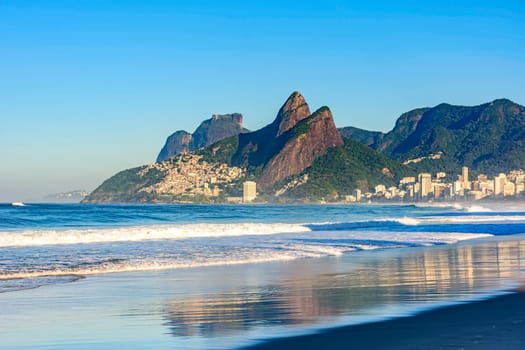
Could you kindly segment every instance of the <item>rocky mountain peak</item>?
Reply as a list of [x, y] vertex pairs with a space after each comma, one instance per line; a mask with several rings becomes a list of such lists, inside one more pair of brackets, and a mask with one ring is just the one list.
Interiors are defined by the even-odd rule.
[[292, 128], [300, 121], [306, 118], [311, 115], [309, 107], [304, 98], [300, 93], [296, 91], [291, 94], [279, 111], [275, 122], [278, 124], [278, 132], [276, 136], [280, 136], [281, 135]]
[[285, 179], [290, 176], [298, 174], [310, 166], [319, 157], [323, 155], [331, 148], [343, 145], [343, 141], [335, 125], [330, 109], [327, 107], [322, 107], [311, 115], [296, 123], [287, 134], [287, 141], [279, 152], [267, 163], [259, 180], [262, 188]]
[[191, 134], [182, 130], [175, 133], [169, 136], [164, 146], [157, 157], [157, 163], [166, 160], [176, 155], [191, 152], [231, 136], [237, 135], [241, 133], [248, 132], [248, 130], [243, 128], [243, 116], [239, 113], [232, 113], [230, 114], [213, 114], [211, 118], [203, 121], [195, 131]]

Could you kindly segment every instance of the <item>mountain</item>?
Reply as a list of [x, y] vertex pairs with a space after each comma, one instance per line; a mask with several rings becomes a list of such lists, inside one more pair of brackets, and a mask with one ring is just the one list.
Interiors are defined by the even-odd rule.
[[357, 186], [366, 191], [380, 181], [388, 185], [393, 184], [409, 170], [398, 162], [389, 159], [370, 148], [352, 140], [342, 138], [334, 123], [330, 109], [322, 106], [312, 114], [303, 96], [298, 92], [294, 92], [283, 105], [272, 123], [257, 131], [230, 136], [188, 154], [179, 154], [165, 161], [122, 171], [107, 180], [87, 197], [83, 202], [224, 202], [228, 196], [239, 196], [242, 192], [242, 182], [255, 179], [260, 196], [267, 201], [281, 200], [285, 201], [332, 200], [351, 193]]
[[[367, 131], [348, 135], [353, 139], [368, 145], [389, 157], [405, 162], [411, 162], [422, 170], [456, 172], [464, 165], [476, 171], [493, 175], [502, 172], [525, 167], [525, 108], [507, 99], [500, 99], [492, 102], [470, 107], [441, 104], [432, 108], [420, 108], [401, 115], [392, 130], [370, 143], [370, 137], [364, 137]], [[372, 131], [367, 135], [375, 135]]]
[[343, 137], [351, 139], [365, 145], [370, 146], [379, 143], [383, 139], [385, 134], [381, 132], [375, 131], [371, 131], [349, 126], [351, 127], [344, 127], [338, 129], [340, 133]]
[[218, 114], [213, 115], [212, 118], [203, 121], [195, 131], [191, 134], [183, 130], [177, 131], [168, 137], [157, 158], [157, 162], [161, 162], [170, 158], [176, 155], [190, 152], [211, 144], [227, 137], [250, 131], [243, 127], [243, 115], [238, 113], [220, 115]]
[[264, 188], [290, 176], [301, 172], [312, 164], [316, 158], [326, 153], [329, 148], [343, 145], [343, 141], [336, 127], [331, 113], [328, 107], [322, 107], [312, 114], [303, 96], [298, 92], [294, 92], [280, 109], [274, 122], [261, 129], [254, 132], [242, 134], [210, 146], [202, 150], [202, 154], [210, 161], [218, 158], [233, 166], [245, 167], [256, 176], [260, 187]]
[[170, 158], [176, 155], [190, 152], [190, 145], [193, 139], [193, 135], [183, 130], [179, 130], [174, 133], [168, 137], [156, 160], [157, 162], [161, 162]]
[[288, 180], [285, 184], [278, 187], [276, 192], [283, 198], [291, 200], [297, 199], [302, 200], [306, 199], [315, 201], [320, 200], [333, 200], [342, 199], [346, 195], [351, 195], [354, 189], [359, 188], [364, 194], [377, 185], [382, 184], [387, 187], [397, 185], [402, 176], [414, 176], [414, 170], [377, 152], [369, 147], [351, 139], [344, 138], [343, 146], [330, 148], [326, 154], [316, 159], [311, 166], [298, 175]]

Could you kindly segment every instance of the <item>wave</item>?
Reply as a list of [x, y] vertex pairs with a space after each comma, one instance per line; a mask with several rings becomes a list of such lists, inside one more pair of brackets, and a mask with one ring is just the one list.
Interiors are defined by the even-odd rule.
[[484, 207], [477, 205], [473, 205], [468, 207], [463, 208], [464, 211], [469, 212], [492, 212], [492, 209]]
[[421, 230], [425, 230], [425, 225], [512, 222], [525, 222], [525, 215], [460, 215], [456, 216], [440, 216], [387, 218], [371, 220], [359, 220], [346, 222], [304, 223], [214, 223], [154, 225], [110, 228], [81, 228], [57, 230], [50, 229], [13, 231], [0, 231], [0, 247], [26, 247], [52, 245], [65, 245], [126, 242], [176, 240], [196, 238], [208, 238], [268, 235], [291, 233], [305, 233], [313, 231], [371, 231], [378, 230], [383, 231], [387, 228], [397, 231], [403, 230], [414, 231], [416, 226], [421, 226]]
[[116, 273], [135, 272], [157, 271], [162, 270], [202, 267], [233, 265], [292, 260], [298, 257], [286, 254], [271, 254], [265, 253], [260, 256], [256, 256], [240, 259], [209, 261], [181, 262], [173, 261], [160, 261], [154, 260], [148, 261], [107, 264], [85, 268], [72, 268], [25, 272], [20, 272], [0, 274], [0, 280], [26, 279], [30, 279], [48, 277], [73, 276], [80, 276], [104, 274]]
[[404, 217], [399, 219], [393, 220], [400, 223], [401, 224], [409, 226], [415, 226], [420, 224], [420, 221], [416, 219], [408, 217]]
[[[296, 239], [279, 241], [268, 244], [266, 248], [256, 247], [247, 247], [229, 252], [207, 252], [187, 254], [182, 251], [169, 257], [143, 257], [131, 255], [121, 259], [108, 259], [101, 256], [100, 260], [87, 262], [81, 257], [70, 265], [59, 268], [54, 268], [47, 265], [25, 267], [23, 271], [10, 271], [0, 272], [0, 280], [5, 282], [14, 280], [25, 279], [34, 280], [27, 285], [34, 285], [40, 283], [35, 279], [72, 276], [80, 277], [89, 275], [163, 270], [218, 266], [284, 261], [306, 258], [316, 258], [332, 256], [340, 256], [347, 252], [367, 250], [389, 249], [414, 246], [429, 246], [441, 244], [451, 244], [460, 241], [492, 236], [487, 234], [447, 233], [400, 233], [367, 232], [365, 240], [362, 232], [351, 232], [340, 234], [333, 232], [332, 236], [321, 234], [308, 240]], [[0, 283], [0, 291], [7, 288]]]
[[525, 216], [521, 215], [500, 215], [488, 216], [472, 215], [467, 216], [453, 216], [435, 217], [431, 217], [425, 218], [424, 222], [433, 223], [479, 223], [502, 222], [525, 222]]
[[407, 217], [403, 217], [401, 218], [389, 218], [369, 220], [359, 220], [347, 222], [335, 222], [321, 223], [305, 224], [305, 226], [314, 231], [335, 231], [358, 230], [381, 228], [387, 225], [408, 226], [417, 226], [422, 222], [418, 219]]
[[416, 207], [423, 208], [445, 208], [454, 209], [458, 211], [473, 212], [492, 212], [493, 210], [489, 208], [481, 206], [482, 205], [473, 205], [467, 206], [457, 203], [425, 203], [421, 204], [415, 204]]
[[169, 240], [210, 237], [220, 237], [254, 235], [268, 235], [282, 233], [294, 233], [311, 231], [307, 227], [301, 224], [289, 224], [277, 223], [273, 224], [253, 223], [218, 224], [203, 224], [161, 225], [128, 227], [112, 228], [59, 230], [38, 230], [8, 231], [0, 232], [0, 247], [10, 247], [56, 245], [86, 244], [95, 243], [128, 242], [162, 240]]

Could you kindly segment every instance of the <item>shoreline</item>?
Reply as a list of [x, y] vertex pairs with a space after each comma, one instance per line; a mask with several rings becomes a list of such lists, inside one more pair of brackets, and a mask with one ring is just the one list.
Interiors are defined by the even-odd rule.
[[[5, 312], [0, 324], [1, 345], [10, 348], [29, 349], [37, 346], [56, 349], [84, 348], [89, 340], [115, 348], [141, 349], [148, 347], [159, 349], [185, 348], [228, 349], [317, 349], [321, 348], [394, 349], [458, 349], [472, 343], [471, 339], [492, 341], [484, 349], [493, 349], [495, 344], [503, 344], [502, 349], [523, 349], [525, 333], [525, 292], [513, 301], [507, 296], [491, 299], [494, 289], [500, 295], [520, 285], [521, 278], [513, 272], [522, 269], [520, 257], [525, 255], [524, 237], [500, 236], [476, 242], [467, 240], [458, 244], [354, 252], [340, 256], [257, 264], [200, 267], [196, 268], [96, 275], [76, 282], [0, 294], [0, 308]], [[464, 332], [458, 337], [458, 325], [465, 326], [470, 321], [487, 320], [487, 314], [496, 321], [497, 331], [521, 335], [502, 342], [499, 333], [493, 334], [491, 322], [468, 326], [476, 332]], [[466, 307], [477, 304], [476, 311], [459, 311], [460, 316], [434, 317], [427, 321], [427, 316], [447, 310]], [[491, 300], [508, 300], [495, 309], [514, 311], [514, 316], [499, 314], [481, 305], [492, 304]], [[483, 296], [490, 300], [463, 305], [455, 303]], [[349, 325], [344, 323], [348, 317], [373, 322]], [[442, 307], [432, 308], [433, 303], [443, 303]], [[289, 330], [296, 334], [312, 334], [292, 336]], [[387, 321], [372, 321], [393, 317]], [[439, 343], [444, 338], [448, 343]]]
[[491, 298], [430, 309], [414, 315], [397, 317], [389, 320], [332, 328], [309, 334], [256, 341], [255, 344], [239, 348], [245, 350], [286, 349], [319, 349], [325, 347], [332, 349], [414, 349], [494, 349], [498, 348], [507, 349], [525, 349], [525, 287], [509, 293]]

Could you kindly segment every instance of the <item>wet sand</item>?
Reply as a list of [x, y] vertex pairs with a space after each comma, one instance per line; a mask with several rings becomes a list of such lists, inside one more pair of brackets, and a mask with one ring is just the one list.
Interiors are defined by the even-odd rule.
[[[525, 294], [517, 294], [469, 305], [456, 306], [390, 321], [358, 325], [364, 322], [411, 314], [440, 305], [449, 305], [459, 301], [493, 296], [519, 286], [525, 266], [525, 236], [512, 236], [449, 245], [354, 252], [340, 256], [267, 263], [201, 267], [182, 269], [91, 275], [72, 283], [49, 284], [39, 288], [0, 293], [0, 348], [5, 349], [167, 349], [237, 349], [259, 340], [273, 338], [255, 349], [483, 349], [525, 349]], [[346, 324], [357, 326], [321, 331], [317, 335], [278, 339], [283, 337]]]
[[403, 349], [484, 349], [525, 349], [525, 289], [516, 292], [491, 299], [456, 305], [427, 311], [412, 317], [397, 318], [392, 320], [338, 328], [315, 334], [270, 340], [244, 349], [388, 349], [392, 350]]

